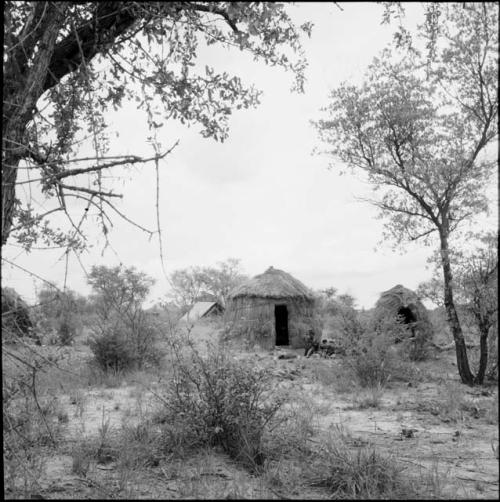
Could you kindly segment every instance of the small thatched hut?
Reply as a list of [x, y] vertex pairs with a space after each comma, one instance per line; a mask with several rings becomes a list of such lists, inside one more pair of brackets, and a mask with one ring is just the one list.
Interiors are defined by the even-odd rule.
[[313, 309], [314, 305], [314, 297], [312, 293], [306, 286], [286, 272], [270, 267], [266, 272], [260, 274], [238, 286], [230, 292], [225, 318], [228, 332], [235, 336], [242, 335], [249, 344], [257, 343], [264, 348], [270, 349], [277, 345], [299, 348], [304, 347], [305, 337], [310, 329], [314, 329]]
[[401, 285], [397, 285], [392, 288], [382, 293], [376, 304], [374, 314], [374, 321], [389, 320], [398, 320], [403, 323], [410, 326], [412, 334], [420, 333], [426, 339], [432, 338], [432, 325], [426, 308], [421, 302], [415, 292]]
[[4, 341], [12, 342], [16, 341], [17, 337], [21, 337], [26, 336], [34, 338], [37, 344], [41, 344], [38, 338], [34, 333], [34, 323], [31, 316], [29, 306], [13, 288], [5, 287], [1, 289], [2, 330], [2, 337]]

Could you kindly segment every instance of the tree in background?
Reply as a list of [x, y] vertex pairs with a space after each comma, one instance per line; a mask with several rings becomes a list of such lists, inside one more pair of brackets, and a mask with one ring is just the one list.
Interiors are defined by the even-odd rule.
[[[457, 302], [460, 306], [459, 312], [463, 315], [462, 323], [468, 321], [475, 327], [480, 339], [479, 348], [480, 355], [478, 369], [473, 383], [482, 384], [487, 373], [493, 375], [497, 372], [498, 358], [495, 349], [498, 343], [498, 319], [498, 233], [489, 232], [484, 234], [468, 234], [466, 243], [476, 243], [466, 251], [461, 250], [452, 252], [451, 256], [454, 272], [454, 290]], [[438, 272], [439, 260], [435, 257], [436, 266], [433, 277], [429, 280], [419, 285], [419, 294], [432, 300], [438, 305], [442, 305], [442, 297], [439, 293], [443, 287], [443, 281]], [[489, 355], [493, 356], [489, 364]]]
[[[168, 153], [154, 138], [154, 131], [170, 118], [201, 126], [201, 135], [222, 141], [227, 135], [229, 117], [233, 110], [255, 106], [259, 100], [259, 91], [243, 85], [239, 77], [221, 73], [207, 65], [199, 73], [193, 70], [201, 44], [216, 44], [229, 49], [248, 52], [256, 59], [273, 66], [279, 66], [294, 74], [294, 89], [303, 91], [305, 63], [300, 41], [301, 35], [310, 35], [311, 23], [295, 26], [287, 12], [287, 4], [268, 2], [67, 2], [27, 2], [9, 1], [4, 3], [4, 67], [2, 162], [2, 247], [11, 235], [28, 251], [38, 241], [77, 250], [86, 246], [82, 225], [91, 214], [95, 216], [106, 236], [112, 224], [111, 215], [115, 213], [129, 221], [111, 202], [120, 195], [107, 188], [103, 172], [113, 167], [158, 160]], [[155, 151], [151, 159], [108, 153], [108, 132], [104, 116], [107, 111], [121, 107], [126, 101], [135, 102], [146, 114]], [[17, 188], [21, 183], [40, 190], [49, 202], [46, 213], [38, 214]], [[66, 215], [72, 228], [68, 233], [50, 226], [47, 217], [57, 211]], [[88, 159], [78, 155], [79, 145], [86, 141], [93, 145], [94, 155]], [[81, 210], [81, 218], [75, 221], [68, 212], [71, 207]]]
[[70, 344], [77, 334], [82, 331], [83, 326], [91, 314], [91, 309], [86, 297], [75, 292], [69, 289], [62, 291], [49, 287], [44, 287], [37, 292], [37, 309], [40, 320], [39, 324], [43, 331], [48, 332], [56, 331], [59, 342], [64, 345]]
[[97, 313], [101, 318], [105, 320], [116, 313], [122, 316], [134, 318], [141, 309], [144, 302], [155, 280], [146, 274], [138, 271], [133, 267], [124, 267], [120, 265], [115, 267], [99, 266], [93, 266], [88, 277], [88, 283], [92, 287], [93, 293], [91, 300]]
[[316, 309], [327, 331], [332, 333], [344, 350], [347, 348], [354, 346], [364, 332], [365, 328], [356, 309], [356, 300], [353, 296], [346, 293], [342, 294], [338, 294], [336, 288], [331, 287], [318, 292], [316, 303]]
[[364, 82], [358, 86], [345, 83], [332, 92], [326, 119], [316, 123], [321, 139], [330, 145], [328, 153], [359, 172], [363, 172], [380, 196], [374, 203], [386, 219], [388, 235], [400, 242], [422, 239], [427, 242], [433, 234], [438, 234], [443, 278], [443, 294], [449, 325], [455, 341], [458, 371], [463, 382], [472, 385], [475, 379], [470, 369], [462, 329], [456, 312], [450, 256], [449, 237], [461, 222], [487, 209], [486, 187], [496, 164], [485, 157], [485, 149], [497, 137], [498, 103], [498, 7], [492, 3], [466, 3], [462, 4], [443, 4], [437, 15], [440, 21], [420, 28], [419, 34], [427, 38], [428, 55], [424, 55], [412, 45], [397, 52], [387, 49], [369, 68]]
[[240, 259], [229, 258], [225, 261], [219, 261], [215, 267], [205, 267], [202, 269], [204, 286], [207, 291], [214, 296], [221, 305], [225, 307], [227, 303], [229, 292], [249, 277], [242, 273]]
[[93, 266], [89, 274], [88, 281], [94, 291], [91, 299], [97, 316], [97, 320], [92, 328], [95, 336], [91, 342], [91, 346], [97, 361], [102, 368], [124, 369], [136, 363], [140, 368], [144, 363], [155, 359], [155, 352], [154, 345], [158, 334], [155, 325], [143, 309], [143, 304], [153, 284], [154, 280], [146, 274], [138, 271], [133, 267], [126, 268], [122, 266], [111, 267], [103, 266]]
[[218, 262], [215, 267], [201, 267], [197, 266], [174, 271], [169, 277], [172, 290], [171, 295], [175, 303], [184, 311], [198, 301], [204, 301], [208, 299], [219, 302], [222, 306], [226, 305], [229, 292], [235, 287], [248, 278], [242, 273], [239, 259], [229, 258], [227, 260]]
[[196, 266], [177, 270], [170, 274], [169, 279], [172, 290], [169, 295], [177, 306], [184, 312], [188, 309], [195, 303], [202, 292], [203, 284], [203, 275], [200, 267]]

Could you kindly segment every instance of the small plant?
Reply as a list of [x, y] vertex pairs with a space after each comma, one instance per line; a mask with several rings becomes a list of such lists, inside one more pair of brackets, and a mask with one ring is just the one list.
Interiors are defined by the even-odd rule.
[[90, 467], [92, 460], [93, 456], [93, 452], [89, 445], [82, 443], [75, 447], [72, 452], [72, 473], [82, 477], [86, 477]]
[[86, 399], [85, 395], [82, 391], [78, 389], [73, 393], [69, 397], [69, 403], [75, 406], [74, 416], [82, 417], [85, 409]]
[[361, 499], [398, 497], [404, 494], [410, 497], [409, 488], [401, 475], [402, 470], [392, 458], [383, 456], [374, 449], [367, 447], [351, 451], [344, 442], [333, 436], [329, 436], [322, 449], [310, 462], [307, 475], [312, 486], [319, 486], [329, 489], [333, 498], [354, 498]]
[[118, 464], [121, 470], [128, 472], [133, 469], [155, 466], [158, 465], [162, 456], [160, 452], [161, 444], [160, 432], [158, 427], [153, 424], [151, 420], [144, 420], [136, 425], [130, 425], [124, 424], [120, 436], [120, 446], [118, 455]]
[[318, 430], [318, 416], [320, 411], [312, 398], [304, 393], [296, 395], [290, 395], [289, 402], [278, 411], [274, 427], [265, 435], [265, 451], [267, 459], [278, 461], [285, 456], [296, 456], [300, 457], [309, 455], [311, 445], [310, 440]]
[[383, 388], [380, 386], [376, 386], [368, 389], [354, 399], [355, 403], [353, 407], [354, 409], [358, 409], [379, 408], [381, 403], [381, 397], [383, 393]]

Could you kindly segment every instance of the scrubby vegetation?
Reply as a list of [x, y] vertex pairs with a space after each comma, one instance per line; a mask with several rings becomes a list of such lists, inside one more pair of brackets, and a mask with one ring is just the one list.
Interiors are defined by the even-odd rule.
[[179, 346], [173, 345], [175, 357], [173, 361], [173, 373], [170, 382], [162, 389], [161, 398], [163, 409], [159, 419], [164, 423], [164, 433], [168, 435], [168, 442], [193, 448], [204, 446], [219, 446], [234, 459], [252, 467], [262, 465], [265, 459], [262, 444], [263, 436], [282, 404], [282, 400], [272, 389], [272, 376], [269, 371], [254, 368], [247, 361], [235, 361], [228, 352], [221, 348], [209, 350], [207, 356], [202, 356], [194, 347], [190, 346], [188, 355], [184, 354]]
[[161, 354], [156, 344], [160, 335], [158, 323], [144, 311], [143, 304], [154, 281], [145, 274], [138, 272], [134, 268], [113, 267], [93, 267], [89, 277], [89, 282], [93, 289], [92, 304], [94, 305], [95, 319], [90, 327], [93, 334], [89, 342], [97, 366], [105, 371], [118, 371], [142, 367], [149, 364], [158, 364]]
[[[206, 322], [213, 342], [208, 348], [195, 341], [196, 329], [190, 333], [162, 328], [160, 367], [148, 364], [140, 368], [129, 359], [130, 353], [117, 357], [127, 344], [110, 334], [101, 348], [85, 345], [82, 335], [56, 364], [45, 366], [40, 361], [33, 388], [30, 371], [16, 373], [17, 389], [4, 386], [4, 417], [6, 497], [15, 498], [47, 493], [47, 466], [61, 454], [68, 459], [67, 473], [75, 479], [89, 480], [86, 496], [133, 498], [154, 486], [168, 494], [204, 497], [244, 496], [254, 498], [305, 496], [344, 498], [438, 498], [451, 493], [443, 471], [410, 472], [396, 449], [372, 440], [378, 437], [351, 433], [349, 421], [339, 423], [340, 414], [383, 414], [396, 391], [431, 383], [435, 378], [418, 365], [434, 365], [433, 360], [410, 362], [401, 345], [393, 342], [393, 333], [364, 334], [343, 353], [330, 358], [303, 358], [282, 361], [282, 370], [276, 372], [277, 361], [267, 352], [229, 349], [225, 344], [217, 344], [216, 324]], [[408, 401], [406, 389], [390, 408], [393, 420], [403, 413], [413, 413], [455, 428], [467, 423], [495, 424], [494, 396], [465, 397], [462, 385], [456, 382], [431, 395]], [[87, 359], [71, 363], [69, 358], [76, 345], [87, 350]], [[160, 484], [147, 485], [151, 474], [160, 475]], [[96, 364], [96, 354], [110, 354], [102, 365]], [[461, 436], [449, 432], [458, 446]], [[16, 470], [17, 462], [22, 462], [26, 470]], [[412, 429], [403, 429], [405, 434], [412, 438]], [[56, 390], [63, 385], [66, 397]], [[338, 401], [348, 404], [338, 409]], [[227, 478], [238, 480], [228, 484]]]
[[[483, 432], [498, 424], [497, 395], [488, 386], [471, 396], [441, 368], [448, 355], [426, 340], [420, 346], [413, 330], [397, 316], [381, 317], [356, 309], [354, 298], [331, 291], [324, 292], [316, 309], [318, 332], [329, 336], [329, 349], [305, 358], [302, 349], [284, 349], [290, 358], [280, 361], [273, 352], [248, 344], [226, 339], [223, 319], [203, 321], [200, 326], [179, 328], [163, 317], [149, 314], [142, 305], [152, 280], [134, 269], [95, 267], [90, 275], [93, 292], [88, 300], [71, 294], [41, 295], [52, 302], [36, 310], [35, 325], [44, 332], [44, 345], [35, 352], [32, 338], [24, 338], [4, 353], [3, 411], [5, 497], [24, 498], [51, 492], [45, 480], [55, 458], [64, 458], [71, 479], [88, 480], [87, 497], [135, 498], [142, 492], [152, 494], [147, 476], [161, 474], [160, 493], [202, 497], [243, 496], [253, 498], [312, 496], [332, 498], [437, 498], [455, 493], [442, 470], [411, 472], [405, 442], [413, 439], [419, 430], [406, 424], [417, 416], [432, 428], [435, 423], [450, 428], [451, 442], [459, 447], [465, 428], [480, 424]], [[367, 424], [375, 416], [397, 428], [392, 438]], [[350, 430], [350, 422], [361, 423], [368, 429], [361, 436]], [[439, 329], [442, 312], [438, 309], [429, 316], [434, 326]], [[498, 447], [493, 436], [488, 448], [494, 460]], [[222, 484], [227, 475], [238, 482]], [[199, 337], [200, 330], [205, 332], [206, 347]]]

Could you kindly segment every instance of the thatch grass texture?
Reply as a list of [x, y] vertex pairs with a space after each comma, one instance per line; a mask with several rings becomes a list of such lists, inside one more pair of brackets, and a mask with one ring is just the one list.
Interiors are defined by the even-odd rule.
[[261, 298], [300, 298], [312, 301], [314, 298], [312, 292], [301, 282], [286, 272], [270, 267], [264, 273], [258, 275], [235, 288], [230, 294], [230, 298], [246, 297]]

